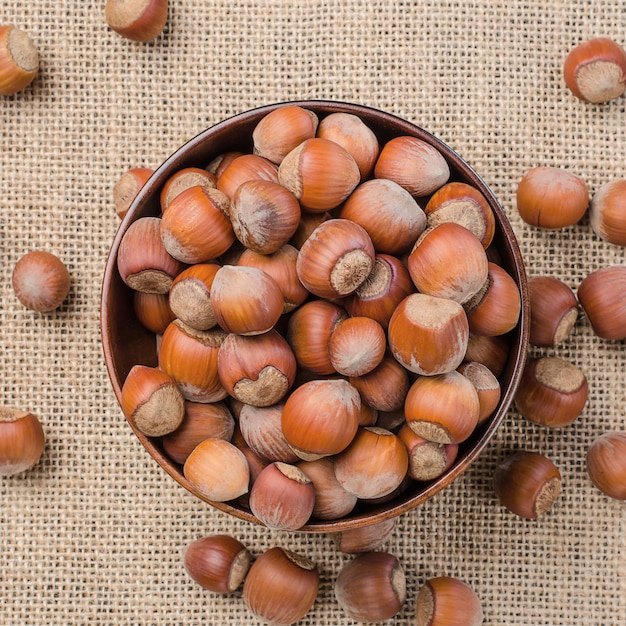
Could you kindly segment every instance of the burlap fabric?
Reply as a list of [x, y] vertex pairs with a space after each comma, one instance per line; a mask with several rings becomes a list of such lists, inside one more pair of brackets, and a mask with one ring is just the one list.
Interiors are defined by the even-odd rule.
[[[41, 54], [41, 74], [22, 95], [0, 99], [0, 402], [29, 409], [41, 417], [48, 438], [42, 463], [28, 473], [0, 481], [0, 623], [4, 625], [92, 624], [131, 625], [254, 624], [239, 594], [221, 598], [194, 585], [183, 569], [181, 554], [188, 542], [207, 533], [226, 532], [240, 538], [255, 555], [277, 543], [317, 560], [323, 575], [319, 599], [302, 624], [351, 624], [333, 599], [333, 580], [346, 558], [336, 552], [329, 537], [272, 532], [232, 519], [200, 502], [173, 482], [146, 453], [127, 426], [110, 387], [104, 365], [99, 334], [99, 290], [107, 252], [118, 225], [111, 198], [112, 184], [130, 166], [155, 166], [190, 137], [227, 116], [266, 103], [291, 99], [320, 98], [352, 101], [388, 110], [432, 131], [464, 156], [494, 189], [515, 229], [531, 275], [551, 273], [576, 288], [588, 271], [625, 260], [623, 250], [599, 241], [586, 221], [559, 232], [543, 232], [523, 224], [515, 212], [515, 186], [525, 170], [540, 163], [564, 167], [584, 177], [593, 193], [605, 181], [625, 176], [625, 98], [603, 106], [584, 105], [568, 93], [561, 76], [562, 59], [574, 44], [600, 34], [624, 41], [626, 13], [621, 2], [598, 0], [453, 1], [309, 0], [301, 2], [172, 0], [166, 32], [152, 44], [131, 43], [107, 29], [103, 1], [3, 0], [0, 23], [13, 23], [29, 31]], [[571, 359], [585, 371], [591, 385], [588, 405], [576, 424], [558, 431], [531, 426], [512, 409], [489, 448], [460, 480], [417, 510], [403, 516], [387, 548], [401, 559], [408, 578], [408, 601], [395, 624], [414, 624], [416, 590], [430, 576], [446, 574], [464, 578], [479, 592], [488, 625], [623, 625], [626, 621], [626, 509], [593, 489], [583, 466], [586, 447], [602, 430], [623, 428], [625, 407], [623, 343], [597, 340], [582, 316], [571, 339], [552, 353]], [[553, 510], [537, 523], [518, 519], [497, 504], [491, 484], [494, 466], [508, 451], [521, 447], [547, 453], [562, 471], [565, 491]], [[38, 247], [61, 255], [73, 275], [70, 300], [50, 316], [30, 313], [17, 302], [10, 285], [11, 268], [21, 255]]]

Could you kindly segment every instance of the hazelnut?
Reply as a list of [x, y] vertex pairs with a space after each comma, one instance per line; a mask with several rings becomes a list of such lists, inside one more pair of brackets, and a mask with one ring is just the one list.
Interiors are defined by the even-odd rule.
[[450, 169], [443, 155], [434, 147], [419, 138], [408, 136], [399, 136], [388, 141], [383, 147], [375, 165], [374, 174], [376, 178], [388, 179], [402, 186], [413, 196], [422, 197], [428, 196], [446, 183], [450, 176]]
[[516, 407], [522, 416], [532, 422], [553, 428], [557, 428], [571, 424], [583, 411], [588, 395], [588, 384], [584, 373], [575, 365], [559, 357], [541, 357], [528, 359], [514, 397]]
[[317, 115], [313, 112], [298, 106], [286, 106], [275, 109], [263, 117], [257, 124], [252, 133], [252, 138], [254, 146], [254, 153], [267, 159], [277, 164], [281, 163], [285, 156], [304, 141], [315, 137], [319, 121]]
[[107, 0], [105, 7], [105, 18], [110, 28], [127, 39], [140, 42], [148, 42], [156, 38], [164, 30], [168, 12], [168, 0]]
[[458, 302], [425, 294], [418, 293], [410, 295], [399, 304], [391, 318], [388, 330], [388, 340], [391, 351], [398, 362], [411, 372], [422, 375], [433, 375], [452, 371], [462, 362], [467, 346], [469, 335], [469, 327], [466, 314]]
[[227, 396], [227, 392], [222, 386], [218, 373], [218, 355], [220, 347], [226, 336], [225, 332], [217, 328], [204, 331], [198, 331], [186, 325], [179, 320], [174, 320], [163, 333], [158, 354], [158, 361], [160, 369], [169, 374], [177, 383], [185, 399], [196, 402], [214, 402], [222, 400]]
[[182, 466], [194, 448], [207, 438], [217, 438], [230, 441], [234, 434], [235, 422], [233, 416], [224, 402], [200, 403], [185, 401], [184, 406], [184, 416], [181, 424], [176, 430], [164, 436], [162, 440], [163, 447], [168, 457]]
[[424, 209], [429, 227], [434, 227], [442, 223], [451, 222], [461, 225], [474, 234], [486, 250], [494, 238], [495, 230], [495, 217], [489, 203], [482, 193], [472, 186], [462, 182], [449, 182], [434, 193], [429, 200]]
[[340, 322], [336, 327], [331, 335], [328, 348], [331, 363], [337, 372], [346, 376], [359, 376], [369, 373], [379, 365], [385, 355], [386, 347], [386, 334], [379, 323], [367, 317], [351, 317]]
[[535, 276], [528, 280], [528, 285], [530, 308], [530, 343], [535, 346], [542, 347], [553, 347], [561, 343], [570, 335], [578, 317], [578, 301], [572, 289], [564, 282], [554, 277], [546, 276]]
[[165, 213], [173, 199], [187, 189], [198, 186], [207, 189], [216, 189], [216, 176], [213, 174], [203, 169], [194, 167], [187, 167], [173, 173], [164, 184], [160, 194], [160, 202], [162, 213]]
[[521, 312], [521, 298], [519, 289], [513, 278], [500, 266], [488, 261], [488, 272], [487, 279], [477, 293], [464, 304], [469, 324], [469, 328], [472, 333], [486, 335], [502, 335], [514, 329], [518, 322]]
[[336, 372], [331, 362], [328, 347], [331, 335], [339, 323], [348, 317], [346, 311], [336, 304], [322, 300], [312, 300], [304, 304], [294, 311], [289, 320], [286, 337], [294, 353], [299, 367], [320, 375], [329, 375]]
[[373, 269], [375, 254], [372, 242], [365, 229], [355, 223], [345, 219], [331, 219], [321, 223], [303, 244], [299, 252], [296, 267], [299, 279], [308, 291], [322, 298], [328, 299], [346, 296], [355, 291], [367, 278]]
[[402, 482], [407, 475], [408, 463], [408, 455], [406, 449], [397, 436], [383, 428], [375, 427], [360, 427], [349, 446], [335, 457], [335, 476], [344, 489], [362, 499], [369, 499], [382, 497], [394, 491]]
[[626, 53], [620, 45], [609, 38], [600, 37], [589, 40], [574, 47], [566, 56], [563, 67], [564, 78], [567, 86], [577, 98], [586, 102], [595, 103], [601, 103], [617, 98], [623, 94], [626, 89]]
[[418, 377], [408, 391], [405, 403], [406, 422], [416, 434], [430, 441], [446, 444], [462, 442], [470, 436], [478, 423], [480, 408], [478, 394], [473, 384], [456, 370], [445, 374]]
[[319, 520], [336, 520], [350, 513], [354, 508], [357, 502], [357, 497], [346, 490], [337, 480], [334, 469], [334, 461], [330, 456], [310, 461], [300, 461], [297, 465], [312, 482], [315, 492], [315, 501], [312, 516]]
[[481, 363], [469, 361], [464, 361], [456, 370], [467, 378], [474, 386], [478, 394], [480, 410], [479, 411], [478, 424], [482, 423], [490, 417], [498, 406], [501, 395], [501, 386], [499, 380], [487, 366]]
[[295, 531], [305, 525], [313, 513], [315, 501], [315, 490], [313, 484], [303, 471], [294, 465], [277, 461], [270, 464], [259, 473], [250, 490], [249, 506], [253, 514], [270, 529]]
[[372, 179], [361, 184], [353, 191], [344, 203], [339, 213], [339, 217], [357, 223], [365, 229], [370, 237], [377, 253], [400, 255], [409, 250], [426, 227], [426, 217], [423, 210], [405, 189], [393, 181], [382, 179]]
[[229, 535], [219, 534], [200, 538], [190, 543], [186, 548], [184, 554], [184, 567], [191, 578], [202, 587], [215, 593], [226, 594], [234, 592], [242, 583], [249, 569], [251, 562], [250, 554], [243, 544]]
[[465, 361], [472, 361], [481, 363], [487, 367], [496, 376], [500, 376], [503, 372], [507, 363], [508, 359], [510, 345], [508, 337], [505, 335], [494, 336], [478, 335], [470, 333], [465, 356]]
[[161, 220], [160, 233], [164, 248], [174, 257], [184, 263], [190, 264], [211, 261], [228, 250], [236, 238], [227, 214], [230, 204], [228, 199], [220, 190], [196, 185], [185, 190], [172, 199]]
[[169, 298], [167, 294], [155, 294], [133, 291], [133, 306], [136, 317], [146, 329], [156, 334], [162, 334], [170, 323], [176, 318], [169, 305]]
[[385, 357], [379, 365], [369, 373], [356, 377], [351, 377], [350, 382], [359, 392], [365, 402], [370, 406], [379, 411], [386, 412], [396, 411], [402, 408], [409, 386], [409, 379], [407, 370], [391, 357]]
[[223, 172], [230, 164], [235, 159], [240, 156], [243, 156], [244, 153], [237, 151], [229, 151], [218, 155], [209, 162], [205, 169], [217, 178], [219, 178]]
[[229, 198], [232, 198], [239, 187], [245, 182], [253, 180], [264, 180], [276, 183], [278, 182], [278, 167], [273, 163], [267, 159], [258, 155], [250, 154], [243, 154], [232, 159], [217, 178], [217, 188]]
[[185, 269], [175, 278], [170, 287], [169, 294], [169, 307], [175, 316], [189, 326], [198, 330], [207, 330], [215, 326], [217, 322], [211, 301], [211, 287], [216, 274], [221, 267], [215, 263], [197, 263]]
[[351, 294], [344, 301], [344, 306], [351, 316], [364, 316], [375, 320], [386, 330], [394, 310], [403, 299], [415, 290], [407, 268], [395, 257], [384, 254], [379, 254], [375, 256], [373, 268], [366, 280]]
[[120, 243], [117, 259], [117, 266], [121, 278], [132, 289], [143, 292], [164, 294], [168, 292], [174, 278], [184, 269], [185, 265], [168, 253], [161, 240], [161, 218], [145, 216], [138, 219], [130, 225], [124, 234]]
[[153, 169], [142, 167], [136, 167], [128, 170], [118, 179], [113, 188], [113, 200], [116, 213], [120, 219], [124, 218], [134, 199], [150, 177], [154, 173]]
[[30, 412], [8, 407], [0, 407], [0, 475], [9, 476], [23, 472], [33, 467], [40, 459], [44, 451], [45, 435], [40, 422], [36, 416]]
[[223, 502], [232, 500], [248, 492], [250, 477], [250, 472], [247, 459], [241, 451], [231, 443], [222, 439], [208, 438], [196, 446], [186, 459], [183, 468], [183, 473], [188, 482], [202, 497], [214, 502]]
[[562, 228], [576, 224], [585, 215], [589, 202], [589, 194], [587, 186], [581, 178], [570, 172], [554, 167], [541, 166], [533, 168], [524, 174], [517, 188], [517, 209], [522, 219], [530, 225], [549, 229]]
[[619, 500], [626, 500], [626, 432], [607, 432], [597, 436], [588, 448], [586, 458], [586, 465], [589, 476], [594, 485], [609, 497]]
[[12, 272], [12, 287], [19, 301], [27, 308], [39, 312], [50, 312], [58, 308], [66, 298], [70, 289], [70, 275], [66, 267], [58, 257], [49, 252], [36, 250], [29, 252], [19, 259]]
[[591, 201], [589, 215], [591, 228], [598, 236], [609, 243], [621, 246], [626, 246], [626, 179], [621, 179], [608, 182], [598, 188]]
[[300, 218], [300, 206], [294, 195], [284, 187], [274, 182], [263, 180], [254, 180], [246, 182], [239, 186], [232, 197], [232, 202], [230, 208], [230, 217], [235, 234], [240, 242], [247, 248], [261, 254], [270, 254], [276, 251], [289, 241], [296, 231]]
[[342, 146], [351, 154], [358, 166], [362, 180], [366, 180], [371, 175], [380, 150], [378, 140], [375, 134], [358, 116], [347, 113], [337, 112], [329, 115], [320, 121], [317, 131], [317, 136], [334, 142]]
[[476, 236], [464, 227], [452, 222], [443, 222], [437, 226], [427, 229], [416, 242], [408, 258], [408, 269], [413, 282], [420, 293], [452, 300], [463, 304], [472, 298], [486, 282], [488, 275], [488, 261], [484, 248]]
[[161, 437], [176, 430], [180, 426], [185, 413], [183, 396], [175, 380], [168, 374], [156, 368], [140, 365], [134, 365], [130, 370], [123, 384], [121, 399], [122, 410], [129, 421], [141, 432], [148, 436], [155, 437]]
[[266, 255], [248, 249], [244, 250], [238, 260], [237, 265], [256, 268], [263, 271], [276, 281], [283, 295], [284, 300], [283, 313], [287, 313], [299, 307], [307, 298], [309, 294], [298, 278], [296, 267], [298, 251], [293, 245], [286, 244], [273, 253]]
[[528, 519], [537, 519], [551, 509], [561, 492], [561, 476], [559, 471], [551, 460], [543, 455], [534, 452], [520, 451], [510, 455], [497, 465], [494, 476], [494, 487], [496, 495], [503, 506], [516, 515]]
[[397, 434], [407, 449], [409, 459], [408, 474], [413, 480], [422, 481], [428, 481], [436, 479], [444, 473], [453, 465], [458, 453], [458, 444], [446, 444], [429, 441], [418, 435], [412, 430], [409, 424], [404, 424]]
[[454, 624], [463, 624], [463, 626], [479, 626], [483, 621], [484, 616], [480, 601], [474, 590], [465, 582], [452, 577], [442, 576], [428, 579], [418, 592], [416, 600], [416, 626], [448, 626]]
[[275, 626], [289, 626], [301, 620], [311, 609], [317, 597], [319, 588], [319, 572], [315, 562], [288, 550], [279, 547], [275, 547], [266, 551], [254, 561], [244, 581], [243, 594], [244, 602], [255, 617]]
[[620, 340], [626, 338], [626, 266], [609, 266], [594, 271], [587, 275], [580, 284], [577, 291], [579, 301], [596, 335], [603, 339], [610, 340]]
[[11, 25], [1, 25], [0, 30], [0, 95], [12, 95], [25, 89], [36, 77], [39, 67], [39, 55], [35, 45], [28, 35], [23, 30]]
[[350, 618], [362, 622], [379, 622], [391, 619], [401, 611], [406, 601], [406, 579], [404, 571], [398, 560], [394, 555], [384, 552], [366, 552], [357, 556], [343, 566], [335, 582], [334, 591], [338, 603]]
[[312, 380], [295, 389], [286, 400], [282, 417], [282, 427], [284, 435], [298, 456], [304, 460], [310, 460], [339, 453], [349, 445], [357, 432], [360, 397], [358, 392], [349, 382], [342, 380]]
[[360, 171], [354, 159], [347, 150], [335, 142], [319, 138], [312, 138], [305, 141], [286, 155], [279, 167], [278, 174], [279, 182], [294, 194], [304, 209], [313, 212], [324, 212], [339, 206], [351, 193], [360, 181]]
[[279, 286], [273, 278], [261, 270], [251, 267], [225, 265], [220, 268], [216, 274], [211, 287], [211, 301], [216, 319], [220, 327], [227, 332], [245, 335], [254, 335], [266, 333], [273, 328], [283, 312], [284, 300]]

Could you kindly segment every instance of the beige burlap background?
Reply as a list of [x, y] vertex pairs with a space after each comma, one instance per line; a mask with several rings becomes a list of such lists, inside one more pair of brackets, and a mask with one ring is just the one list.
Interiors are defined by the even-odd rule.
[[[126, 168], [139, 165], [156, 166], [185, 141], [226, 116], [263, 104], [290, 99], [320, 98], [352, 101], [388, 110], [432, 131], [468, 159], [494, 190], [515, 228], [531, 275], [551, 273], [576, 288], [588, 271], [624, 260], [624, 251], [599, 241], [586, 221], [557, 233], [535, 230], [519, 221], [514, 204], [516, 184], [526, 169], [541, 163], [564, 167], [584, 177], [592, 192], [609, 179], [626, 177], [625, 97], [604, 106], [587, 106], [571, 97], [560, 76], [563, 57], [574, 44], [597, 35], [626, 38], [626, 9], [618, 0], [538, 0], [512, 1], [268, 0], [172, 0], [166, 32], [150, 45], [128, 42], [106, 28], [103, 1], [2, 0], [0, 23], [13, 23], [29, 31], [41, 54], [41, 74], [23, 94], [0, 99], [0, 402], [32, 410], [40, 416], [48, 436], [44, 458], [33, 471], [0, 481], [0, 625], [89, 624], [134, 625], [254, 624], [239, 595], [221, 598], [194, 585], [183, 570], [181, 553], [191, 539], [222, 531], [242, 539], [255, 555], [278, 543], [316, 559], [322, 572], [321, 595], [303, 625], [351, 624], [333, 599], [332, 583], [345, 558], [335, 551], [329, 537], [270, 532], [232, 519], [196, 500], [162, 472], [135, 439], [116, 402], [105, 371], [99, 335], [99, 289], [107, 252], [119, 222], [111, 204], [111, 187]], [[408, 578], [408, 601], [395, 624], [414, 624], [416, 591], [428, 576], [457, 575], [472, 584], [481, 597], [488, 625], [623, 625], [626, 621], [626, 508], [595, 491], [584, 470], [586, 445], [600, 432], [625, 425], [624, 343], [598, 341], [582, 316], [571, 339], [553, 353], [572, 359], [587, 373], [591, 388], [588, 406], [575, 424], [558, 432], [529, 425], [512, 410], [485, 453], [458, 482], [417, 510], [403, 516], [387, 548], [401, 559]], [[563, 471], [564, 494], [551, 512], [535, 523], [515, 518], [497, 503], [490, 485], [494, 466], [506, 451], [520, 447], [547, 453]], [[71, 298], [57, 313], [39, 316], [18, 304], [9, 285], [12, 267], [20, 256], [34, 247], [59, 253], [72, 273]]]

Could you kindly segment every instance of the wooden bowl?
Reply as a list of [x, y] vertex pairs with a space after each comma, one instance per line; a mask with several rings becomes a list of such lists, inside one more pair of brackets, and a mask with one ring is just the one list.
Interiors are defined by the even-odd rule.
[[[101, 333], [106, 366], [119, 403], [124, 380], [134, 364], [157, 365], [156, 338], [139, 323], [134, 314], [132, 291], [122, 282], [117, 269], [117, 255], [121, 240], [131, 223], [143, 216], [158, 216], [160, 212], [159, 195], [165, 181], [175, 172], [188, 166], [205, 167], [216, 155], [233, 150], [252, 152], [251, 134], [258, 121], [272, 110], [282, 106], [296, 104], [314, 111], [321, 118], [333, 112], [345, 112], [357, 115], [376, 133], [381, 144], [397, 135], [411, 135], [427, 142], [439, 150], [450, 166], [451, 179], [474, 185], [486, 197], [496, 218], [496, 232], [493, 244], [499, 254], [499, 264], [512, 275], [520, 290], [522, 306], [518, 326], [508, 335], [510, 347], [505, 369], [499, 378], [503, 392], [498, 407], [490, 420], [477, 428], [471, 437], [461, 445], [455, 464], [440, 477], [428, 483], [413, 482], [406, 491], [388, 501], [374, 505], [359, 504], [350, 515], [334, 521], [312, 521], [300, 530], [307, 532], [335, 532], [372, 524], [400, 515], [419, 505], [447, 486], [465, 471], [478, 456], [497, 430], [512, 401], [526, 359], [529, 329], [529, 315], [527, 281], [522, 257], [512, 228], [494, 195], [476, 172], [453, 150], [428, 132], [393, 115], [360, 105], [339, 102], [315, 100], [274, 104], [248, 111], [222, 121], [196, 136], [171, 155], [154, 173], [135, 199], [119, 228], [108, 255], [101, 292]], [[206, 500], [185, 479], [181, 466], [172, 461], [164, 452], [160, 439], [147, 437], [130, 424], [143, 446], [162, 468], [181, 485], [216, 508], [244, 520], [261, 523], [248, 509], [233, 503], [217, 503]]]

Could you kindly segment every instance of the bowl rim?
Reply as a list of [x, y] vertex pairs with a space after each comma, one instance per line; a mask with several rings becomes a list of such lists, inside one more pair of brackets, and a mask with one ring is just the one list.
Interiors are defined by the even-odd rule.
[[[239, 125], [253, 123], [271, 111], [288, 106], [298, 106], [311, 109], [322, 116], [337, 112], [352, 113], [389, 131], [390, 136], [409, 135], [425, 140], [440, 151], [450, 165], [485, 196], [496, 217], [496, 231], [509, 255], [510, 267], [506, 269], [511, 273], [520, 291], [521, 301], [520, 319], [514, 331], [515, 339], [511, 344], [506, 369], [508, 381], [495, 411], [479, 435], [447, 471], [412, 495], [398, 498], [336, 520], [311, 520], [297, 532], [317, 533], [336, 532], [370, 525], [397, 517], [419, 506], [461, 476], [481, 454], [500, 426], [512, 402], [522, 374], [528, 351], [530, 320], [527, 279], [524, 262], [513, 228], [497, 198], [482, 178], [465, 159], [435, 135], [411, 122], [395, 115], [366, 105], [323, 99], [307, 99], [286, 101], [263, 105], [234, 114], [204, 129], [182, 145], [161, 163], [138, 193], [118, 228], [107, 255], [100, 295], [100, 331], [106, 369], [120, 408], [122, 381], [116, 365], [115, 350], [118, 346], [112, 341], [111, 322], [113, 313], [109, 295], [114, 284], [121, 282], [117, 268], [117, 255], [122, 237], [132, 222], [143, 216], [140, 212], [147, 200], [156, 195], [170, 174], [183, 167], [180, 163], [216, 136]], [[263, 525], [251, 512], [230, 502], [214, 502], [201, 495], [185, 478], [180, 467], [171, 460], [153, 440], [142, 433], [127, 419], [128, 423], [143, 446], [156, 463], [180, 485], [201, 500], [219, 510], [242, 520]]]

